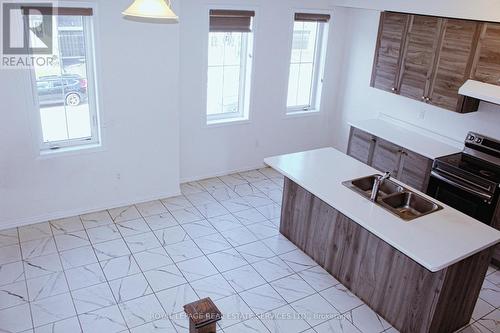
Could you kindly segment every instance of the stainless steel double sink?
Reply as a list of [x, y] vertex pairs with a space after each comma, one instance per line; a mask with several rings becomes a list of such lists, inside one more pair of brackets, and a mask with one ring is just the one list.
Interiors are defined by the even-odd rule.
[[[400, 185], [390, 180], [385, 180], [381, 185], [379, 189], [379, 194], [376, 201], [377, 204], [395, 215], [406, 221], [411, 221], [418, 218], [441, 210], [443, 207]], [[371, 196], [375, 181], [382, 175], [374, 175], [343, 182], [342, 184], [361, 195], [369, 200]]]

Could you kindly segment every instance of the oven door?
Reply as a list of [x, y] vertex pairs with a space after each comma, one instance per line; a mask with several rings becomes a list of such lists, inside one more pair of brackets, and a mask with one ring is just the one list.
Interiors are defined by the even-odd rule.
[[484, 191], [456, 178], [442, 174], [437, 171], [432, 171], [427, 193], [434, 198], [476, 219], [489, 225], [491, 224], [496, 206], [496, 201], [492, 194]]

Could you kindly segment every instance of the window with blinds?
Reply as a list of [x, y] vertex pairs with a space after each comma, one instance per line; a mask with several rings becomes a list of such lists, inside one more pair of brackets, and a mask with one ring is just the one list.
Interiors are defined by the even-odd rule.
[[326, 47], [326, 40], [328, 31], [327, 27], [331, 15], [306, 13], [296, 13], [294, 22], [289, 77], [287, 108], [289, 114], [315, 111], [319, 111], [323, 77]]
[[253, 42], [253, 18], [256, 14], [252, 11], [212, 9], [210, 13], [208, 44], [208, 71], [207, 94], [207, 124], [213, 124], [231, 121], [245, 120], [249, 118], [249, 105]]

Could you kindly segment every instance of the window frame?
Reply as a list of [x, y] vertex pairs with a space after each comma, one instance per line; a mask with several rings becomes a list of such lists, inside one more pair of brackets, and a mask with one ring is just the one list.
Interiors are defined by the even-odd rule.
[[[299, 21], [295, 21], [295, 14], [299, 12], [308, 12], [303, 10], [293, 11], [292, 25], [290, 43], [290, 55], [288, 65], [288, 76], [286, 92], [286, 110], [285, 114], [288, 116], [317, 113], [320, 112], [322, 91], [324, 80], [324, 72], [328, 42], [329, 22], [316, 22], [318, 26], [315, 37], [316, 41], [313, 64], [313, 72], [310, 96], [310, 105], [300, 105], [288, 106], [289, 89], [290, 81], [290, 71], [292, 63], [293, 44], [294, 40], [295, 24]], [[318, 11], [314, 11], [314, 13], [318, 13]]]
[[[249, 122], [251, 117], [250, 107], [251, 103], [251, 93], [253, 89], [254, 60], [255, 44], [256, 25], [258, 13], [258, 9], [253, 7], [231, 6], [215, 7], [217, 6], [206, 6], [206, 27], [207, 37], [205, 40], [205, 70], [204, 72], [206, 85], [204, 87], [205, 106], [203, 119], [205, 127], [210, 127]], [[209, 115], [208, 112], [208, 72], [209, 66], [208, 62], [209, 58], [210, 24], [210, 10], [250, 10], [255, 12], [255, 16], [252, 19], [252, 31], [246, 34], [246, 38], [243, 38], [246, 52], [241, 54], [242, 59], [246, 59], [240, 64], [240, 85], [238, 102], [239, 112], [229, 113], [224, 113]]]
[[44, 140], [41, 116], [41, 110], [38, 96], [36, 74], [34, 66], [29, 69], [29, 82], [30, 88], [33, 98], [33, 105], [35, 117], [35, 131], [37, 134], [37, 146], [40, 155], [78, 151], [83, 149], [98, 148], [102, 146], [102, 129], [100, 125], [100, 104], [98, 96], [99, 87], [98, 86], [97, 73], [98, 67], [97, 63], [96, 42], [97, 37], [96, 32], [96, 22], [95, 18], [96, 12], [96, 8], [95, 4], [78, 2], [79, 3], [58, 2], [57, 5], [67, 7], [87, 7], [93, 9], [95, 15], [89, 16], [83, 16], [83, 30], [85, 41], [85, 50], [87, 82], [87, 102], [89, 107], [91, 136], [87, 138], [70, 139], [57, 141], [45, 142]]
[[[247, 78], [247, 73], [248, 63], [251, 58], [251, 54], [249, 51], [249, 44], [253, 44], [248, 40], [252, 37], [249, 35], [245, 35], [245, 38], [242, 38], [242, 45], [241, 47], [242, 51], [240, 55], [240, 67], [239, 82], [239, 86], [238, 93], [239, 91], [238, 106], [238, 112], [231, 112], [208, 115], [208, 103], [207, 106], [207, 123], [215, 123], [220, 122], [225, 120], [238, 119], [240, 120], [245, 118], [245, 105]], [[209, 32], [209, 40], [210, 36], [211, 32]], [[211, 66], [207, 66], [207, 72], [209, 67]], [[207, 90], [208, 88], [208, 81], [207, 83]], [[223, 66], [217, 66], [220, 67], [225, 67]]]

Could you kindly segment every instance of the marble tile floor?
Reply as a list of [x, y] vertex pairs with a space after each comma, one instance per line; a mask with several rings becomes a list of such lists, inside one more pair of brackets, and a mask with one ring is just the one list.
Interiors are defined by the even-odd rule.
[[[0, 231], [0, 332], [23, 332], [27, 333], [64, 332], [112, 333], [117, 332], [142, 333], [146, 332], [177, 333], [188, 332], [188, 320], [183, 314], [182, 305], [206, 297], [211, 297], [225, 315], [219, 326], [219, 331], [227, 333], [263, 332], [282, 333], [398, 332], [281, 235], [278, 230], [283, 177], [267, 168], [184, 184], [181, 196], [7, 230]], [[466, 333], [483, 333], [500, 332], [500, 272], [492, 267], [489, 271], [470, 325], [460, 332]]]

